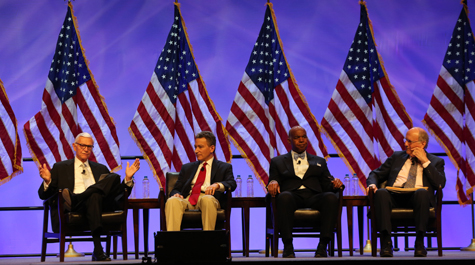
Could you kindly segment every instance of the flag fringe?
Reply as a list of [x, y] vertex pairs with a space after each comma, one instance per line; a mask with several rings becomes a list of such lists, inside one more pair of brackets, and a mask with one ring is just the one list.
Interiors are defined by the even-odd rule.
[[159, 186], [159, 188], [163, 188], [164, 186], [161, 182], [156, 171], [153, 166], [149, 158], [146, 153], [143, 149], [141, 145], [139, 143], [135, 135], [130, 127], [129, 126], [128, 131], [129, 133], [136, 144], [138, 148], [139, 148], [144, 158], [147, 162], [151, 171], [152, 171], [154, 179], [156, 180]]
[[[251, 169], [259, 182], [259, 183], [263, 189], [263, 190], [267, 195], [267, 187], [266, 189], [267, 184], [262, 180], [262, 178], [257, 172], [254, 165], [247, 156], [246, 154], [238, 144], [236, 140], [230, 135], [229, 136], [229, 137], [236, 148], [240, 153], [241, 155], [245, 160], [248, 165]], [[258, 179], [257, 177], [258, 175], [259, 177]]]
[[[221, 117], [217, 111], [216, 110], [214, 103], [209, 96], [205, 83], [203, 79], [204, 78], [199, 78], [199, 82], [200, 81], [206, 95], [206, 97], [211, 106], [214, 113], [218, 118], [220, 122], [221, 128], [224, 134], [225, 138], [228, 148], [227, 148], [230, 155], [229, 157], [226, 157], [226, 162], [230, 163], [232, 159], [232, 154], [229, 139], [229, 134], [224, 125], [223, 126], [223, 121]], [[180, 14], [181, 21], [185, 36], [186, 36], [186, 40], [190, 49], [191, 55], [195, 64], [197, 72], [200, 77], [202, 76], [199, 69], [195, 59], [192, 45], [191, 45], [187, 31], [187, 28], [180, 9], [181, 4], [174, 1], [174, 5], [177, 6], [178, 10]], [[218, 128], [215, 129], [218, 130]], [[223, 146], [220, 147], [223, 148]]]
[[[305, 97], [302, 93], [295, 78], [291, 68], [289, 64], [284, 51], [284, 47], [279, 33], [279, 29], [277, 23], [272, 3], [269, 2], [264, 5], [269, 6], [271, 13], [274, 26], [279, 44], [282, 50], [282, 54], [286, 63], [288, 71], [289, 71], [290, 77], [300, 98], [304, 104], [305, 108], [316, 125], [317, 130], [319, 131], [315, 133], [318, 140], [318, 137], [321, 133], [320, 125], [313, 114], [310, 109], [307, 101]], [[321, 145], [323, 145], [323, 149], [321, 151], [325, 160], [328, 160], [330, 156], [329, 155], [326, 147], [321, 138]], [[315, 151], [319, 150], [319, 145], [315, 145]]]

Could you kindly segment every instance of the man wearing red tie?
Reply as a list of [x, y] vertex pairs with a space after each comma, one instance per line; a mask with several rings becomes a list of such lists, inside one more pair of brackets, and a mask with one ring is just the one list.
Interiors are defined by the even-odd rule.
[[230, 188], [233, 192], [236, 187], [231, 164], [219, 161], [214, 158], [214, 154], [216, 142], [216, 137], [210, 132], [204, 131], [199, 133], [195, 137], [195, 153], [198, 161], [185, 164], [181, 168], [178, 179], [166, 203], [165, 208], [167, 231], [179, 231], [181, 227], [182, 217], [185, 210], [190, 209], [199, 209], [202, 213], [202, 220], [203, 230], [214, 230], [216, 225], [217, 211], [225, 203], [224, 199], [223, 192]]

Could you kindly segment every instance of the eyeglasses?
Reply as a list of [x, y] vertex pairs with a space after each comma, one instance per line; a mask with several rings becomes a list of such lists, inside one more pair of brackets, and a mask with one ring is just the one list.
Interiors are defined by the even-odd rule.
[[77, 145], [80, 147], [81, 147], [82, 150], [92, 150], [94, 146], [92, 145], [86, 145], [78, 143], [74, 143]]
[[420, 140], [416, 141], [412, 141], [406, 138], [405, 137], [405, 141], [410, 144], [417, 143], [415, 142], [420, 142]]

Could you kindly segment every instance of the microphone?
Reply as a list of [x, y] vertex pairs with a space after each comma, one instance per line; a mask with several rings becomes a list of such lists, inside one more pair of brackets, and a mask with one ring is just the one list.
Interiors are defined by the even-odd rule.
[[85, 175], [86, 173], [85, 169], [83, 169], [82, 174]]
[[204, 171], [204, 167], [202, 167], [200, 171]]
[[300, 165], [301, 164], [301, 160], [298, 160], [297, 163], [297, 165]]

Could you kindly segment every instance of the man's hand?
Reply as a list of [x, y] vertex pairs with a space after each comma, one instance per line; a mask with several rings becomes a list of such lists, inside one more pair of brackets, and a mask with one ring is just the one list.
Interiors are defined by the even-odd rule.
[[184, 198], [181, 194], [177, 193], [172, 196], [173, 197], [178, 197], [182, 199]]
[[378, 189], [375, 184], [370, 184], [366, 189], [366, 194], [369, 194], [369, 190], [370, 188], [374, 189], [374, 191], [375, 193]]
[[140, 169], [140, 161], [137, 157], [136, 159], [132, 165], [130, 166], [129, 167], [129, 162], [127, 162], [127, 166], [125, 172], [125, 181], [127, 182], [131, 180], [133, 175]]
[[214, 195], [215, 192], [218, 188], [219, 190], [219, 184], [215, 183], [207, 187], [205, 191], [205, 195]]
[[412, 148], [412, 153], [421, 163], [422, 164], [427, 163], [425, 162], [429, 161], [427, 157], [426, 153], [424, 149], [420, 147], [416, 147]]
[[278, 182], [274, 180], [273, 180], [268, 184], [267, 188], [268, 192], [274, 197], [276, 194], [280, 193], [280, 186]]
[[336, 178], [332, 181], [333, 187], [334, 189], [338, 189], [343, 186], [343, 184], [341, 180], [337, 178]]
[[46, 165], [47, 164], [43, 164], [43, 166], [40, 165], [39, 170], [40, 177], [49, 185], [51, 181], [51, 174]]

